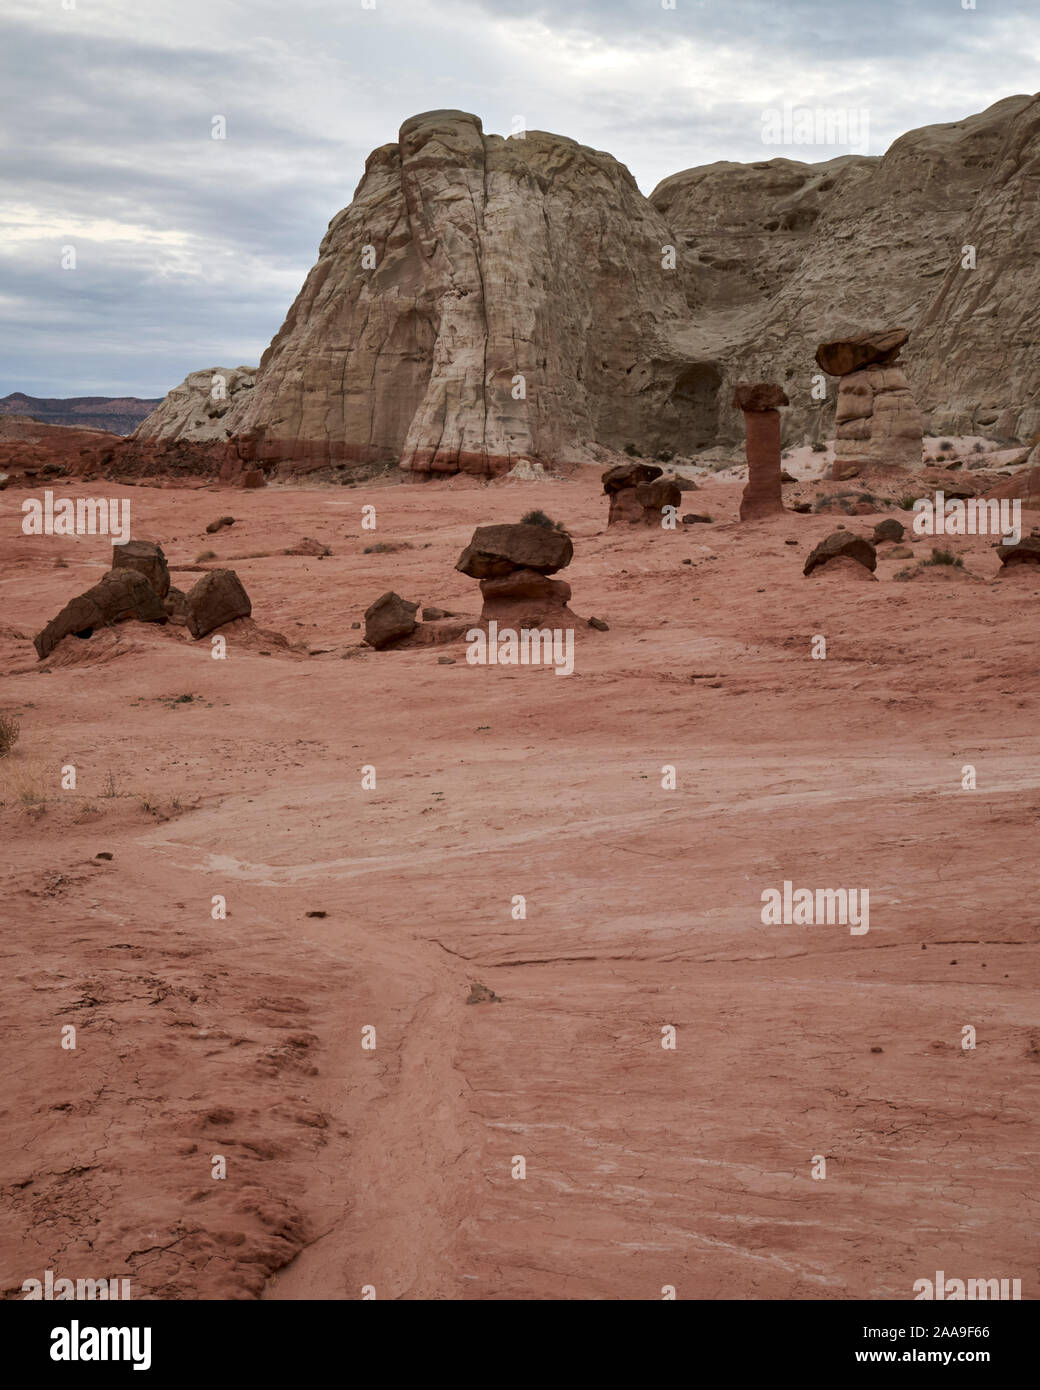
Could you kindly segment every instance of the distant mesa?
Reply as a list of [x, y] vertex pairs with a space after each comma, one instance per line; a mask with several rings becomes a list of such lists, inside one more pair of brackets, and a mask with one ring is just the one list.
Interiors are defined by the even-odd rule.
[[45, 424], [69, 426], [104, 430], [117, 435], [128, 435], [163, 403], [158, 399], [144, 399], [133, 397], [101, 397], [39, 398], [16, 392], [0, 398], [0, 415], [26, 416]]

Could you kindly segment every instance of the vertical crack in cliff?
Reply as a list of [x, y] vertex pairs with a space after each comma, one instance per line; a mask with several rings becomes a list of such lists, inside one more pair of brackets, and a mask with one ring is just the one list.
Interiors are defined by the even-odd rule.
[[484, 339], [481, 382], [481, 393], [483, 408], [483, 421], [481, 443], [485, 461], [487, 457], [487, 430], [488, 412], [487, 389], [487, 364], [489, 329], [489, 321], [483, 262], [484, 248], [483, 231], [488, 199], [487, 168], [487, 139], [481, 132], [482, 162], [482, 183], [483, 203], [479, 214], [474, 200], [475, 231], [477, 242], [477, 267], [481, 290], [481, 299], [484, 324]]

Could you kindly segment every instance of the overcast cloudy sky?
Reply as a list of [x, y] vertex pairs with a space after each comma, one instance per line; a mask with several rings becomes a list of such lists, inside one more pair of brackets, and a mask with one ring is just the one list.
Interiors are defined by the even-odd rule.
[[[1040, 89], [1040, 0], [919, 0], [673, 0], [499, 0], [3, 0], [0, 33], [0, 392], [160, 396], [193, 369], [256, 362], [305, 278], [329, 219], [350, 200], [370, 149], [392, 140], [408, 115], [443, 106], [473, 111], [489, 133], [509, 134], [514, 117], [610, 152], [627, 164], [646, 193], [666, 174], [719, 159], [828, 158], [846, 149], [764, 147], [762, 110], [787, 103], [868, 110], [872, 155], [915, 126], [963, 118], [1008, 95]], [[214, 116], [226, 118], [227, 139], [211, 139]], [[75, 248], [76, 269], [61, 268], [66, 246]]]

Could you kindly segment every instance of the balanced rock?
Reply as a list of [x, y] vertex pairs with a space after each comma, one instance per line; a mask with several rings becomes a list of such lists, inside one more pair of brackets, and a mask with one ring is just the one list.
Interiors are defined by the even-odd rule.
[[807, 576], [818, 567], [840, 557], [846, 557], [856, 561], [872, 572], [877, 566], [877, 557], [874, 545], [869, 541], [846, 530], [839, 530], [830, 534], [813, 549], [805, 562], [803, 573]]
[[112, 548], [112, 571], [128, 567], [142, 574], [150, 583], [160, 598], [164, 598], [170, 589], [170, 574], [162, 547], [158, 543], [131, 540], [123, 544], [114, 544]]
[[148, 622], [164, 622], [166, 617], [161, 599], [150, 581], [135, 568], [127, 567], [110, 571], [96, 584], [65, 606], [33, 640], [40, 659], [46, 658], [63, 638], [73, 634], [82, 637], [89, 637], [94, 629], [130, 619]]
[[682, 487], [679, 479], [662, 476], [662, 470], [654, 465], [633, 463], [619, 465], [606, 470], [602, 476], [604, 491], [610, 498], [608, 526], [624, 522], [639, 524], [660, 525], [662, 518], [662, 508], [666, 506], [679, 507], [682, 501]]
[[602, 473], [603, 492], [609, 495], [623, 489], [632, 488], [642, 483], [648, 483], [662, 476], [663, 470], [657, 466], [634, 462], [613, 466]]
[[457, 571], [478, 579], [486, 579], [509, 574], [518, 569], [535, 570], [545, 575], [554, 573], [568, 565], [573, 557], [573, 542], [566, 532], [531, 523], [477, 526], [468, 545], [462, 553], [455, 567]]
[[365, 610], [365, 642], [375, 649], [380, 650], [411, 634], [418, 625], [416, 615], [420, 604], [405, 600], [395, 592], [389, 590]]
[[241, 582], [234, 571], [226, 569], [214, 569], [204, 574], [186, 595], [187, 612], [186, 617], [188, 628], [193, 638], [200, 639], [219, 627], [234, 620], [251, 616], [251, 603]]
[[845, 463], [921, 469], [922, 465], [923, 421], [902, 366], [891, 365], [909, 336], [907, 329], [895, 329], [819, 345], [816, 359], [824, 370], [841, 377], [836, 410], [836, 456], [832, 476], [838, 478]]
[[823, 343], [817, 349], [816, 360], [821, 369], [831, 375], [844, 376], [873, 364], [888, 364], [897, 358], [900, 350], [910, 336], [908, 328], [892, 328], [875, 332], [868, 332]]

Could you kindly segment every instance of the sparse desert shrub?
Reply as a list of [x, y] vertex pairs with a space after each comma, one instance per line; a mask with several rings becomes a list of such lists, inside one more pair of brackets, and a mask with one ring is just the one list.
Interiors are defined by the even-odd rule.
[[893, 577], [895, 581], [904, 582], [914, 579], [915, 574], [915, 570], [909, 566], [895, 573]]
[[635, 458], [642, 456], [639, 450], [634, 443], [627, 443], [624, 447], [624, 452], [631, 457]]
[[195, 559], [195, 563], [201, 563], [212, 560], [217, 558], [216, 552], [210, 550], [206, 550], [199, 553]]
[[565, 528], [560, 522], [554, 521], [543, 511], [539, 509], [534, 509], [525, 514], [521, 519], [521, 523], [541, 526], [546, 529], [564, 532]]
[[917, 495], [911, 494], [906, 494], [898, 500], [898, 505], [900, 509], [909, 511], [913, 509], [914, 502], [918, 500]]
[[811, 447], [813, 452], [819, 453], [820, 452], [826, 452], [827, 447], [826, 444], [819, 442], [814, 442]]
[[952, 441], [946, 440], [941, 442], [940, 449], [944, 452], [952, 453], [955, 447]]
[[0, 756], [6, 756], [18, 740], [20, 733], [20, 725], [14, 717], [5, 713], [0, 713]]
[[659, 462], [666, 463], [671, 462], [675, 456], [673, 451], [669, 449], [663, 449], [658, 452], [656, 457]]
[[923, 565], [948, 565], [963, 568], [963, 560], [955, 555], [951, 550], [933, 547], [931, 558], [922, 562]]
[[54, 568], [68, 568], [68, 562], [62, 557], [60, 556], [56, 558]]
[[114, 775], [110, 769], [107, 775], [102, 794], [106, 798], [115, 798], [117, 795], [117, 790]]
[[984, 446], [980, 441], [976, 441], [973, 447], [973, 453], [979, 454], [984, 452]]

